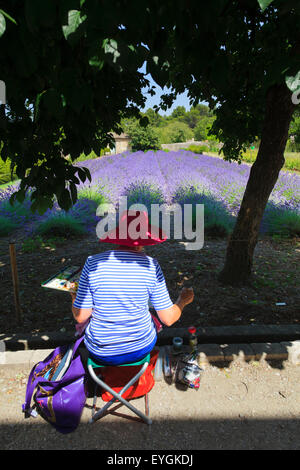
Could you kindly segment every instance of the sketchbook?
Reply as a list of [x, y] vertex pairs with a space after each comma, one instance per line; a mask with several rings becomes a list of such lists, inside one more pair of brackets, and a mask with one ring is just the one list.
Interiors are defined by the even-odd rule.
[[[67, 266], [47, 280], [40, 285], [43, 287], [68, 292], [76, 292], [78, 287], [79, 280], [81, 272], [81, 266]], [[75, 287], [71, 288], [70, 285], [71, 283], [75, 283]]]

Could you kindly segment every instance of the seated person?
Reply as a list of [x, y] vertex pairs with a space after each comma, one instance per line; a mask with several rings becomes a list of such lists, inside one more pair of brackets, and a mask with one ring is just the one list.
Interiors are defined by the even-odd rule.
[[[133, 240], [128, 237], [122, 240], [118, 236], [118, 227], [113, 231], [115, 237], [107, 236], [99, 241], [117, 244], [116, 248], [88, 257], [82, 270], [77, 293], [72, 295], [72, 310], [75, 320], [80, 324], [90, 319], [85, 330], [84, 343], [92, 359], [106, 365], [119, 365], [138, 361], [145, 357], [154, 347], [157, 339], [156, 327], [149, 311], [149, 299], [163, 324], [170, 326], [180, 318], [183, 308], [194, 300], [193, 289], [183, 288], [176, 302], [171, 301], [166, 285], [163, 273], [157, 260], [147, 255], [143, 250], [144, 245], [153, 245], [165, 241], [161, 230], [150, 226], [145, 212], [144, 217], [144, 222], [147, 226], [148, 238]], [[126, 212], [124, 216], [128, 225], [133, 218]]]

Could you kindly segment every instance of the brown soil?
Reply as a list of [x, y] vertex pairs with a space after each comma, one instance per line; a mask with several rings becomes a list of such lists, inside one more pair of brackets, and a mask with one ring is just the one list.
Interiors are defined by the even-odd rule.
[[[216, 278], [223, 265], [226, 251], [226, 240], [206, 240], [203, 248], [199, 251], [187, 251], [183, 243], [172, 240], [146, 249], [147, 254], [158, 259], [164, 273], [171, 297], [175, 302], [182, 286], [193, 286], [195, 294], [194, 302], [186, 307], [181, 318], [173, 327], [202, 326], [214, 326], [260, 324], [285, 324], [298, 323], [300, 318], [299, 262], [300, 258], [300, 240], [296, 239], [288, 241], [265, 239], [259, 241], [255, 252], [253, 279], [247, 286], [239, 287], [222, 286]], [[23, 315], [23, 325], [17, 324], [14, 302], [14, 297], [9, 254], [9, 240], [2, 238], [0, 242], [0, 332], [7, 334], [73, 330], [75, 325], [71, 311], [71, 299], [69, 294], [40, 287], [42, 282], [68, 264], [83, 265], [88, 255], [113, 248], [112, 245], [99, 244], [93, 234], [80, 239], [58, 243], [55, 248], [46, 246], [31, 253], [23, 252], [21, 237], [16, 241], [17, 263], [19, 279], [20, 298]], [[278, 302], [286, 304], [277, 307]]]

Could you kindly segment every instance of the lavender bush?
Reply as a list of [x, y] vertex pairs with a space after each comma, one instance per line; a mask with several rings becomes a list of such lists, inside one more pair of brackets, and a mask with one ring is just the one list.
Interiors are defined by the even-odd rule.
[[81, 235], [94, 230], [99, 218], [96, 217], [96, 211], [98, 204], [93, 199], [81, 198], [81, 196], [71, 209], [67, 212], [59, 208], [56, 203], [55, 206], [52, 210], [48, 210], [44, 215], [39, 217], [37, 221], [31, 226], [31, 234], [33, 235], [37, 234], [49, 236], [63, 236], [67, 237]]
[[151, 209], [151, 204], [162, 204], [165, 202], [163, 193], [161, 189], [153, 184], [145, 182], [144, 180], [130, 183], [130, 185], [125, 188], [121, 195], [127, 196], [127, 204], [129, 208], [132, 205], [137, 203], [145, 205], [150, 215]]
[[12, 206], [8, 200], [15, 191], [15, 187], [10, 187], [0, 193], [0, 236], [7, 236], [20, 227], [27, 237], [33, 237], [37, 235], [56, 235], [60, 236], [75, 235], [79, 235], [94, 230], [99, 218], [96, 217], [96, 210], [99, 204], [105, 201], [105, 197], [87, 187], [78, 192], [78, 200], [71, 209], [67, 212], [59, 208], [57, 202], [42, 215], [34, 213], [30, 210], [30, 194], [28, 194], [22, 204], [16, 201]]
[[185, 187], [183, 186], [178, 188], [174, 196], [173, 201], [181, 206], [183, 215], [185, 209], [184, 205], [188, 204], [192, 205], [192, 221], [193, 227], [195, 227], [196, 209], [196, 204], [204, 204], [204, 227], [206, 235], [221, 237], [228, 235], [232, 230], [234, 223], [234, 218], [230, 213], [224, 202], [215, 198], [214, 195], [204, 191], [199, 191], [195, 186]]

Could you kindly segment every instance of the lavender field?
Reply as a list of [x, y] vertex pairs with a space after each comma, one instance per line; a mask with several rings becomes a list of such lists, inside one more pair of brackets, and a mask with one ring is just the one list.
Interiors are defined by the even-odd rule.
[[[79, 200], [67, 214], [56, 206], [41, 216], [29, 212], [30, 201], [11, 207], [7, 201], [16, 187], [12, 186], [0, 192], [0, 224], [2, 228], [2, 235], [7, 235], [22, 226], [27, 234], [42, 233], [41, 227], [51, 227], [51, 223], [61, 221], [62, 225], [68, 223], [79, 233], [95, 229], [96, 222], [95, 211], [98, 204], [103, 201], [117, 204], [119, 196], [124, 195], [128, 196], [128, 204], [139, 202], [150, 208], [151, 203], [168, 204], [205, 203], [205, 226], [217, 228], [217, 234], [228, 234], [232, 228], [238, 211], [249, 175], [250, 166], [246, 164], [229, 163], [221, 159], [181, 150], [177, 152], [150, 151], [146, 152], [124, 153], [81, 162], [76, 164], [89, 168], [92, 176], [92, 183], [81, 184], [78, 188]], [[290, 236], [300, 236], [300, 175], [282, 171], [269, 200], [261, 227], [262, 233]]]

